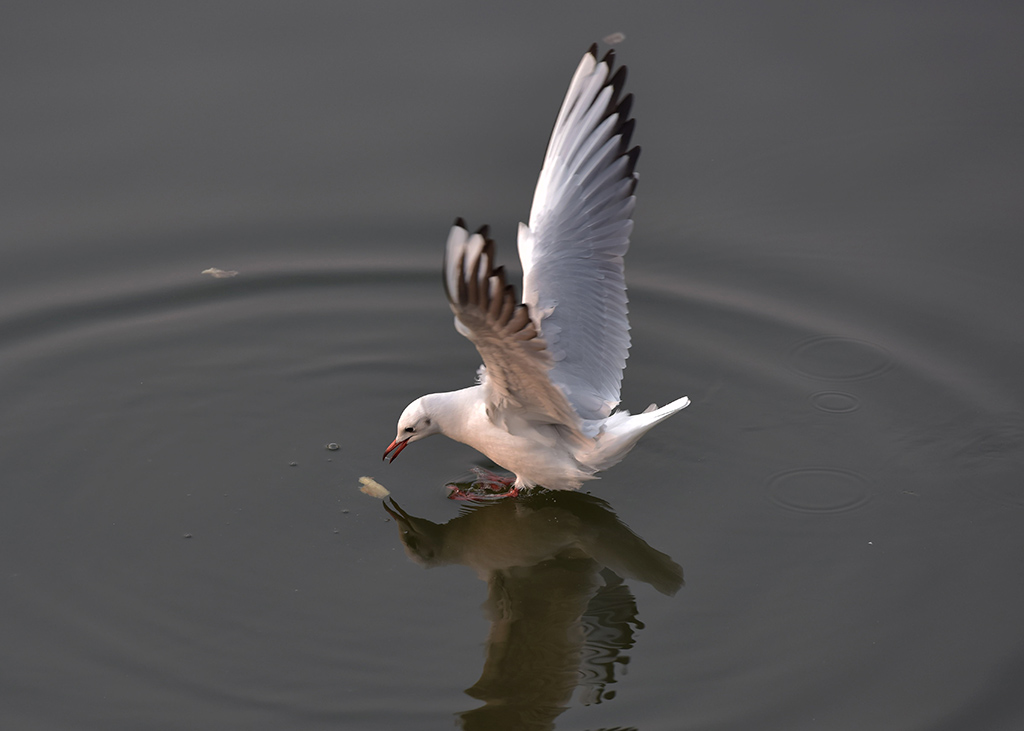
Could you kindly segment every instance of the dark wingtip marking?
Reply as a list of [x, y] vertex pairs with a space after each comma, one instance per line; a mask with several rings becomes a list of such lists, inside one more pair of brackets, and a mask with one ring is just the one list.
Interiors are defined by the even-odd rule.
[[609, 49], [601, 60], [602, 63], [607, 63], [609, 70], [613, 66], [615, 59], [615, 49]]
[[467, 284], [465, 280], [465, 257], [461, 255], [457, 263], [456, 274], [457, 282], [456, 297], [456, 301], [461, 304], [466, 302], [468, 294]]
[[485, 242], [478, 257], [471, 261], [467, 257], [468, 252], [464, 250], [456, 262], [456, 291], [449, 298], [453, 305], [466, 308], [474, 308], [482, 311], [499, 333], [509, 337], [534, 351], [542, 351], [546, 348], [530, 318], [528, 306], [517, 302], [514, 286], [507, 283], [504, 267], [493, 267], [495, 243], [486, 237], [486, 226], [476, 232], [485, 237]]
[[[494, 252], [495, 246], [495, 242], [487, 237], [486, 232], [482, 232], [485, 242], [480, 255], [481, 260], [486, 254], [488, 268], [493, 271], [493, 264], [495, 260]], [[487, 271], [484, 276], [490, 276], [491, 271]]]
[[485, 240], [489, 238], [489, 225], [482, 225], [475, 233], [482, 236]]
[[[489, 317], [496, 320], [500, 315], [504, 300], [503, 294], [506, 286], [503, 266], [492, 270], [491, 275], [487, 280], [487, 287], [486, 296], [491, 299], [486, 305]], [[497, 279], [496, 296], [491, 296], [491, 292], [492, 280]]]
[[621, 150], [626, 151], [629, 145], [635, 126], [635, 120], [629, 119], [619, 127], [618, 132], [621, 136]]
[[480, 291], [479, 282], [480, 278], [482, 261], [485, 254], [486, 247], [481, 250], [480, 254], [469, 266], [467, 270], [467, 302], [475, 304], [480, 302]]
[[610, 106], [614, 107], [617, 99], [625, 83], [627, 76], [627, 66], [620, 66], [608, 83], [613, 87], [613, 94]]
[[454, 223], [454, 226], [469, 230], [468, 229], [466, 223], [462, 217], [457, 217]]
[[598, 45], [595, 41], [588, 49], [587, 54], [593, 56], [596, 60], [598, 52]]
[[628, 118], [630, 114], [634, 100], [633, 94], [629, 94], [620, 101], [615, 109], [615, 113], [619, 115], [620, 124], [625, 122]]
[[635, 169], [636, 164], [641, 152], [641, 146], [634, 146], [627, 154], [630, 159], [630, 163], [629, 168], [631, 172]]

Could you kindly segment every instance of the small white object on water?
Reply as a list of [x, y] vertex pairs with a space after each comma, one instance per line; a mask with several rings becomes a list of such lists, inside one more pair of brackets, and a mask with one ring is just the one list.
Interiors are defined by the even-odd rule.
[[363, 476], [359, 478], [362, 487], [359, 489], [365, 494], [382, 499], [390, 495], [390, 491], [371, 477]]
[[201, 274], [210, 275], [215, 278], [229, 278], [237, 275], [239, 271], [231, 270], [223, 270], [215, 267], [211, 267], [201, 272]]
[[621, 43], [625, 40], [626, 36], [620, 32], [616, 32], [607, 36], [602, 39], [605, 44], [610, 45], [615, 45]]

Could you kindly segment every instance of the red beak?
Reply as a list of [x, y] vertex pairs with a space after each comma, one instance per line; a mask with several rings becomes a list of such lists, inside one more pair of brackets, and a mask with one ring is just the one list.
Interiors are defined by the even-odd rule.
[[390, 458], [389, 463], [393, 462], [404, 449], [408, 446], [409, 442], [408, 438], [400, 441], [398, 439], [394, 440], [387, 448], [384, 453], [382, 459], [388, 459], [390, 453]]

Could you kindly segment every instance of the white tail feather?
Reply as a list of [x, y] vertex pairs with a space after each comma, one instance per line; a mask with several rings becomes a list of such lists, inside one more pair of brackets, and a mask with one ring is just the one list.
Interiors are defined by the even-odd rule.
[[621, 461], [643, 435], [653, 427], [689, 405], [690, 399], [685, 396], [659, 408], [649, 408], [640, 414], [632, 415], [627, 411], [617, 412], [607, 419], [593, 449], [577, 458], [579, 462], [595, 470], [604, 470]]

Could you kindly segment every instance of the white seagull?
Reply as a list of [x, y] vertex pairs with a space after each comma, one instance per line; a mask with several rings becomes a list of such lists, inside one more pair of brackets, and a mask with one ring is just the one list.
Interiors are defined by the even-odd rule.
[[523, 270], [523, 302], [519, 304], [501, 266], [495, 268], [494, 246], [486, 226], [471, 235], [460, 218], [449, 232], [443, 278], [457, 330], [473, 342], [483, 360], [477, 385], [457, 391], [425, 395], [410, 403], [399, 419], [396, 438], [383, 454], [393, 460], [411, 443], [438, 432], [474, 448], [516, 475], [509, 496], [525, 488], [573, 489], [622, 460], [643, 434], [690, 403], [684, 396], [660, 408], [653, 404], [640, 415], [615, 409], [630, 342], [623, 258], [629, 245], [637, 179], [635, 165], [641, 148], [629, 146], [635, 121], [630, 116], [632, 95], [619, 98], [627, 74], [624, 66], [613, 73], [614, 51], [598, 60], [596, 43], [583, 57], [573, 77], [555, 123], [536, 188], [528, 225], [519, 225], [518, 247]]

